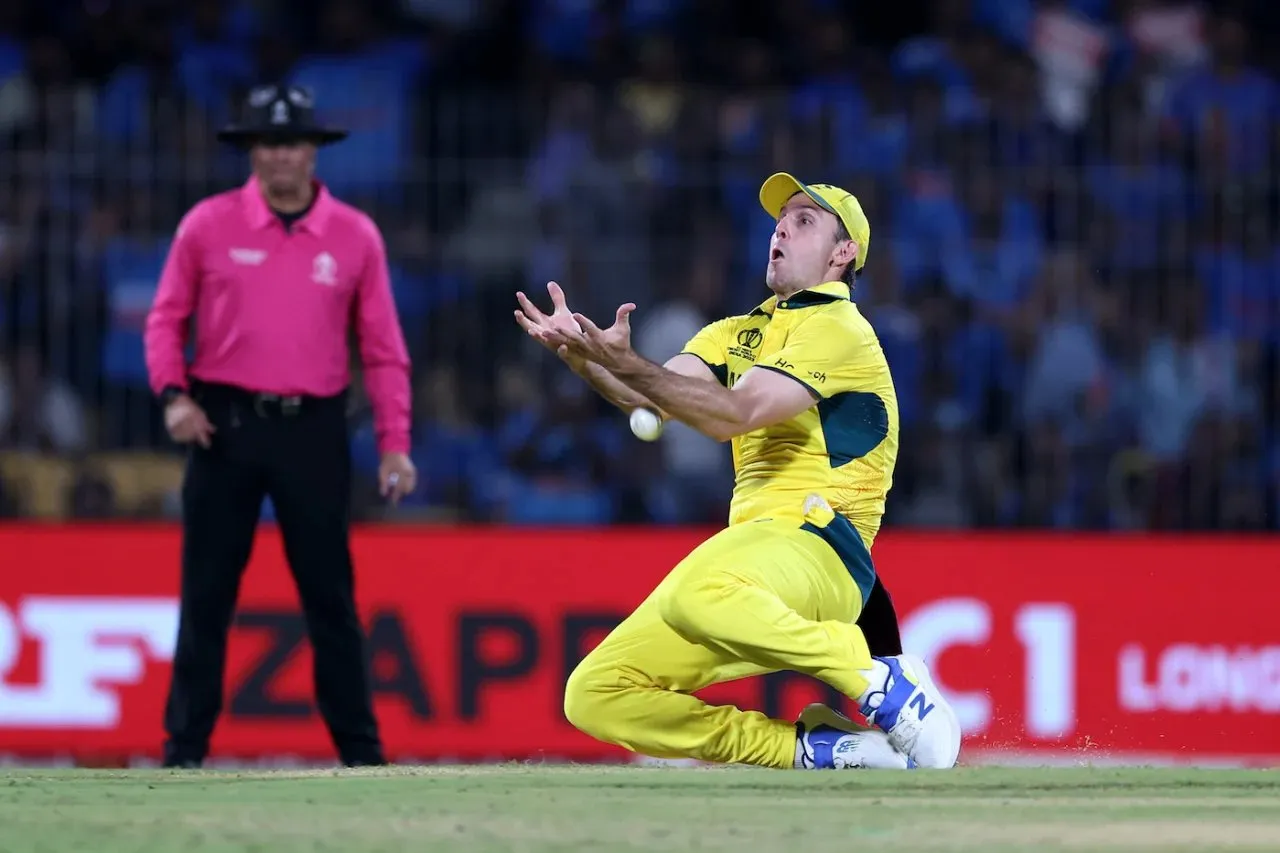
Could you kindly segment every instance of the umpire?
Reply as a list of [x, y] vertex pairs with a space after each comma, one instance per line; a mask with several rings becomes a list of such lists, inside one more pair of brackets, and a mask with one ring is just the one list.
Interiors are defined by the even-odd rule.
[[[190, 446], [182, 494], [183, 522], [180, 622], [165, 720], [164, 766], [200, 767], [221, 708], [227, 641], [242, 575], [250, 557], [264, 497], [270, 496], [313, 647], [315, 699], [342, 762], [349, 766], [386, 764], [372, 704], [364, 634], [357, 615], [349, 540], [350, 460], [346, 413], [350, 327], [355, 327], [381, 455], [379, 477], [382, 493], [394, 502], [415, 487], [416, 472], [408, 457], [410, 416], [409, 361], [390, 288], [382, 236], [370, 217], [336, 199], [313, 177], [317, 148], [345, 139], [347, 132], [317, 125], [311, 92], [295, 86], [271, 85], [250, 92], [242, 123], [221, 130], [219, 139], [248, 151], [253, 174], [243, 186], [202, 200], [187, 213], [177, 229], [146, 324], [145, 349], [151, 389], [161, 398], [167, 430], [174, 440]], [[194, 318], [194, 358], [188, 366], [184, 354]]]

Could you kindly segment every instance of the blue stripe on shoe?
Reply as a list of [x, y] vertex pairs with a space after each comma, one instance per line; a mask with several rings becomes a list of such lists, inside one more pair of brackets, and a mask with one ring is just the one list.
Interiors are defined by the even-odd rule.
[[[879, 708], [873, 710], [871, 716], [877, 728], [887, 732], [897, 724], [901, 711], [917, 688], [915, 684], [906, 677], [901, 665], [898, 661], [892, 658], [880, 658], [875, 658], [889, 667], [889, 689], [885, 692]], [[862, 712], [867, 715], [867, 709]]]
[[815, 767], [819, 769], [834, 769], [834, 747], [844, 733], [825, 726], [819, 726], [807, 733], [806, 738], [812, 750]]

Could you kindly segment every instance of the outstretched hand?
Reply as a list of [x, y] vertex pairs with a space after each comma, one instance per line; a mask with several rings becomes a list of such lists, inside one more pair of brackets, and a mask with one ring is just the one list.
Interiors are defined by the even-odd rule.
[[522, 292], [516, 292], [517, 299], [521, 307], [514, 312], [516, 321], [532, 338], [571, 363], [574, 359], [568, 351], [567, 345], [568, 341], [567, 334], [581, 335], [581, 328], [568, 307], [563, 291], [557, 283], [548, 281], [547, 289], [551, 299], [553, 310], [551, 314], [545, 314]]
[[570, 354], [594, 362], [611, 371], [621, 368], [634, 354], [631, 346], [629, 317], [636, 307], [633, 303], [626, 303], [617, 309], [614, 324], [606, 329], [600, 329], [588, 318], [580, 314], [574, 314], [573, 318], [583, 331], [566, 344]]
[[614, 325], [601, 331], [588, 317], [569, 310], [563, 291], [556, 282], [549, 282], [547, 288], [552, 301], [553, 312], [546, 315], [521, 292], [516, 293], [521, 309], [515, 311], [516, 322], [531, 336], [575, 367], [588, 360], [608, 369], [619, 367], [631, 354], [629, 316], [636, 306], [630, 302], [617, 309]]

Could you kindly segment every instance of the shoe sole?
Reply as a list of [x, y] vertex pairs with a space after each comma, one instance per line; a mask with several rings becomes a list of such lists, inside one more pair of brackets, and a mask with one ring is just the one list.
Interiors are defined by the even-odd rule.
[[942, 712], [947, 721], [951, 734], [951, 747], [949, 751], [949, 764], [932, 769], [948, 769], [955, 766], [961, 748], [962, 732], [957, 715], [936, 685], [927, 666], [922, 659], [915, 655], [905, 654], [899, 657], [908, 664], [913, 675], [918, 679], [918, 683], [935, 702], [937, 711]]

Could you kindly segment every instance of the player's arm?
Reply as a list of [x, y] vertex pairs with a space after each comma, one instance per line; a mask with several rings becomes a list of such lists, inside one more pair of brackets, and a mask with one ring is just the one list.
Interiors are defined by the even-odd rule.
[[573, 315], [583, 330], [571, 351], [575, 350], [607, 371], [629, 389], [647, 399], [664, 417], [681, 421], [708, 436], [722, 441], [793, 417], [814, 405], [815, 397], [796, 379], [753, 368], [729, 390], [726, 341], [735, 326], [732, 317], [706, 326], [664, 367], [642, 357], [630, 347], [629, 315], [635, 305], [628, 304], [619, 308], [617, 320], [609, 330], [600, 330], [584, 315]]
[[[566, 361], [570, 368], [611, 404], [628, 413], [638, 408], [648, 408], [667, 420], [671, 417], [660, 405], [628, 385], [600, 365], [583, 359], [568, 357]], [[674, 356], [665, 363], [664, 368], [677, 375], [715, 384], [716, 378], [710, 367], [698, 357], [688, 353], [681, 353]]]
[[[717, 387], [727, 385], [727, 349], [725, 341], [735, 327], [732, 318], [725, 318], [702, 327], [685, 345], [680, 352], [670, 358], [662, 365], [662, 369], [677, 376], [705, 383]], [[663, 420], [680, 419], [664, 409], [659, 403], [633, 389], [632, 391], [647, 401], [644, 407], [656, 412]], [[614, 375], [614, 381], [623, 382]]]
[[674, 418], [721, 442], [786, 421], [811, 408], [828, 393], [829, 378], [851, 359], [862, 343], [845, 327], [826, 315], [817, 315], [796, 327], [784, 348], [750, 369], [731, 388], [715, 383], [692, 381], [644, 360], [632, 352], [626, 354], [613, 373], [626, 384], [647, 396]]
[[[723, 373], [725, 369], [724, 337], [730, 324], [726, 319], [705, 325], [685, 346], [682, 351], [666, 361], [662, 368], [675, 375], [715, 385], [720, 382], [713, 365]], [[604, 366], [571, 352], [567, 346], [559, 350], [562, 359], [601, 395], [628, 414], [636, 408], [647, 408], [666, 421], [673, 418], [661, 405], [620, 378]]]
[[685, 375], [636, 356], [627, 359], [614, 373], [620, 380], [647, 397], [670, 418], [683, 422], [709, 437], [722, 441], [793, 418], [814, 405], [817, 398], [808, 387], [788, 375], [759, 367], [752, 367], [731, 390], [708, 378], [715, 378], [707, 364], [698, 362], [705, 374], [702, 378]]
[[[554, 281], [547, 284], [553, 307], [552, 314], [543, 313], [522, 291], [516, 294], [520, 309], [514, 312], [516, 321], [529, 335], [557, 354], [574, 372], [610, 403], [628, 413], [638, 408], [650, 409], [665, 419], [669, 417], [655, 402], [613, 374], [608, 367], [586, 357], [572, 344], [581, 338], [582, 329], [569, 309], [563, 289]], [[686, 346], [685, 351], [668, 360], [666, 368], [675, 374], [696, 378], [705, 382], [716, 382], [716, 377], [709, 364], [713, 362], [724, 364], [720, 355], [724, 321], [704, 327]], [[629, 305], [619, 309], [618, 319], [629, 343], [629, 324], [626, 317], [634, 306]]]

